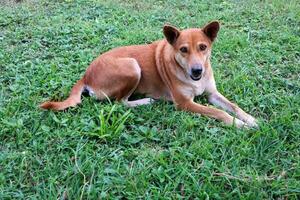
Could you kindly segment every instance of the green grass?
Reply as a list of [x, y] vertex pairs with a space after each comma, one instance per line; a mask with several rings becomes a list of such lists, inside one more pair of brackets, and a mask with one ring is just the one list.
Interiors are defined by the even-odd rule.
[[[300, 4], [296, 0], [254, 1], [148, 1], [64, 1], [28, 0], [22, 3], [0, 3], [0, 199], [122, 199], [196, 199], [300, 199], [300, 28]], [[82, 105], [63, 112], [42, 111], [38, 107], [39, 103], [49, 99], [61, 100], [67, 97], [71, 87], [83, 74], [89, 63], [101, 53], [117, 46], [135, 44], [145, 44], [163, 37], [161, 29], [164, 23], [171, 23], [181, 28], [199, 27], [214, 19], [220, 20], [222, 27], [213, 50], [212, 62], [219, 90], [261, 121], [259, 130], [239, 130], [208, 118], [189, 113], [177, 111], [171, 103], [160, 101], [152, 105], [130, 109], [116, 102], [98, 102], [92, 98], [83, 98]], [[206, 100], [200, 97], [195, 100], [207, 105]]]

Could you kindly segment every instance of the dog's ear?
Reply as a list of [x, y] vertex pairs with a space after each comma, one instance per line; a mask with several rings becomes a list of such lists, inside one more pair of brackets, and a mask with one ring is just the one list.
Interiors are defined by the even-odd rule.
[[175, 43], [180, 34], [180, 32], [176, 27], [169, 25], [164, 25], [163, 30], [164, 35], [168, 42], [172, 45]]
[[203, 27], [202, 30], [211, 41], [214, 41], [217, 36], [217, 34], [220, 28], [220, 25], [218, 21], [213, 21]]

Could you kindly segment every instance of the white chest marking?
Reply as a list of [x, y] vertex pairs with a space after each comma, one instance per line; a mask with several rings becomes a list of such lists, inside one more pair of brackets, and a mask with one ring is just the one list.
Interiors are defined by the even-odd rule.
[[205, 92], [207, 88], [209, 88], [214, 85], [214, 81], [210, 79], [206, 76], [204, 76], [198, 81], [189, 80], [184, 82], [185, 83], [181, 86], [180, 90], [184, 96], [188, 97], [189, 98], [194, 98], [195, 96], [199, 96], [199, 95], [203, 94], [204, 90]]

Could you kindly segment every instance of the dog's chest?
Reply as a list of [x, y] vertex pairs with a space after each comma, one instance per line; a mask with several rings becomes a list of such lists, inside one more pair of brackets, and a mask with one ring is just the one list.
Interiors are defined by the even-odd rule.
[[181, 86], [181, 91], [184, 95], [185, 96], [189, 98], [194, 98], [196, 96], [203, 94], [203, 93], [205, 90], [207, 83], [208, 80], [207, 80], [204, 78], [198, 81], [190, 81]]
[[204, 92], [205, 88], [205, 84], [203, 83], [199, 83], [201, 84], [194, 84], [193, 91], [194, 91], [194, 95], [196, 96], [200, 95]]

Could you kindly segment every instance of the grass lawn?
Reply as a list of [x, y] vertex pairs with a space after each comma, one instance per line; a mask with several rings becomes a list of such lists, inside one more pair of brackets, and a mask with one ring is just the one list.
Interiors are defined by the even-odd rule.
[[[300, 199], [300, 22], [300, 5], [298, 0], [252, 1], [219, 0], [205, 1], [137, 1], [104, 1], [62, 0], [58, 1], [30, 0], [17, 4], [6, 1], [0, 2], [0, 199], [168, 199]], [[84, 97], [81, 105], [63, 112], [41, 111], [37, 105], [46, 100], [61, 100], [66, 98], [72, 86], [83, 74], [89, 63], [101, 53], [117, 46], [135, 44], [145, 44], [163, 37], [162, 24], [170, 23], [181, 28], [199, 27], [216, 18], [222, 25], [213, 50], [212, 63], [218, 88], [223, 94], [260, 120], [260, 130], [239, 130], [203, 116], [177, 111], [171, 103], [160, 101], [150, 105], [130, 109], [117, 102], [97, 102], [94, 98]], [[197, 102], [208, 104], [205, 99], [198, 97]]]

